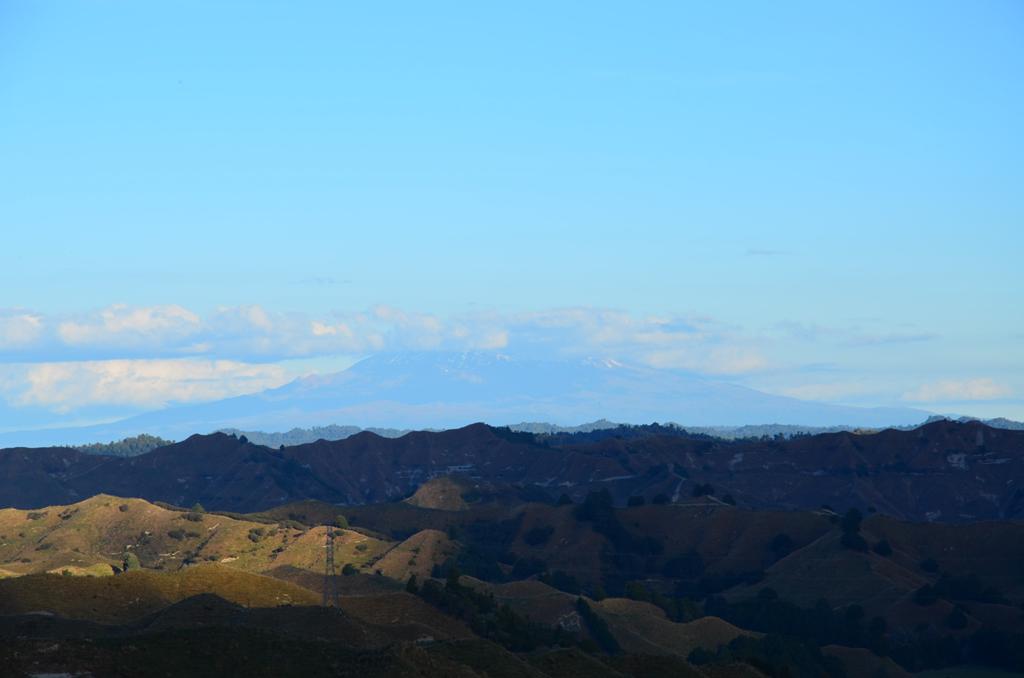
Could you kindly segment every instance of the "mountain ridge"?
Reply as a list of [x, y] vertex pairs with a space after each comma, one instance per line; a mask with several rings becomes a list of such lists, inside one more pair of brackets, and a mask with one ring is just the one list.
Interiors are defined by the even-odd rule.
[[256, 511], [275, 505], [310, 499], [339, 504], [363, 504], [405, 497], [434, 476], [462, 475], [487, 483], [518, 487], [553, 499], [563, 492], [579, 499], [596, 489], [607, 488], [620, 504], [633, 496], [671, 500], [710, 490], [749, 507], [816, 508], [824, 504], [842, 507], [874, 508], [897, 517], [918, 520], [968, 521], [1024, 517], [1024, 492], [1005, 480], [1024, 477], [1024, 432], [942, 420], [907, 431], [892, 429], [870, 434], [844, 432], [789, 438], [727, 441], [706, 436], [652, 433], [633, 437], [585, 435], [548, 438], [480, 424], [437, 432], [415, 431], [398, 438], [387, 438], [365, 431], [345, 439], [273, 449], [222, 433], [198, 435], [135, 457], [107, 457], [85, 454], [70, 448], [0, 449], [0, 491], [12, 505], [24, 508], [72, 502], [95, 493], [136, 496], [187, 507], [196, 501], [217, 510]]

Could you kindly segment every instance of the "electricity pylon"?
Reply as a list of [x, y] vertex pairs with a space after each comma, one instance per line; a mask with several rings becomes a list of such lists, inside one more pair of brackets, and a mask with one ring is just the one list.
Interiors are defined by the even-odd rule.
[[328, 606], [339, 607], [339, 597], [337, 583], [337, 574], [334, 557], [334, 541], [336, 536], [333, 527], [329, 526], [326, 533], [325, 557], [325, 574], [323, 592], [323, 606], [328, 607]]

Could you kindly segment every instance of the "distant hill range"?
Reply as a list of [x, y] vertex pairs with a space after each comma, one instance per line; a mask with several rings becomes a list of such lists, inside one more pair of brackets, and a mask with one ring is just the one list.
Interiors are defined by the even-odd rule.
[[[461, 353], [423, 352], [372, 356], [339, 373], [304, 377], [280, 387], [254, 394], [205, 403], [175, 406], [102, 425], [68, 428], [0, 432], [0, 445], [50, 445], [117, 440], [143, 433], [179, 441], [192, 433], [224, 429], [255, 430], [281, 430], [322, 425], [326, 422], [357, 422], [362, 426], [405, 430], [460, 427], [477, 420], [500, 424], [543, 421], [566, 423], [592, 421], [604, 417], [629, 423], [679, 422], [685, 426], [793, 425], [803, 427], [880, 427], [921, 424], [931, 413], [907, 407], [865, 408], [806, 401], [760, 392], [750, 388], [681, 371], [627, 365], [611, 360], [544, 360], [482, 352]], [[16, 411], [7, 417], [18, 422]]]
[[[249, 431], [231, 428], [219, 430], [223, 433], [239, 436], [245, 436], [254, 443], [274, 447], [312, 443], [318, 440], [342, 440], [358, 433], [366, 431], [385, 437], [396, 438], [412, 432], [404, 429], [362, 428], [356, 426], [329, 425], [309, 428], [294, 428], [286, 432]], [[816, 427], [777, 424], [749, 425], [730, 427], [682, 426], [674, 423], [662, 426], [662, 432], [667, 433], [673, 430], [681, 434], [695, 434], [730, 440], [781, 436], [787, 438], [803, 435], [813, 435], [846, 431], [857, 432], [868, 432], [882, 430], [863, 427], [840, 426]], [[620, 436], [650, 430], [650, 426], [619, 423], [602, 419], [576, 426], [564, 426], [543, 422], [524, 422], [507, 426], [510, 430], [541, 435], [550, 435], [605, 434], [611, 430]], [[954, 417], [932, 416], [925, 423], [940, 421], [956, 421], [962, 423], [978, 421], [990, 427], [1011, 430], [1024, 430], [1024, 423], [1003, 418], [981, 419], [966, 417]], [[83, 451], [104, 449], [102, 445], [79, 446]], [[890, 427], [902, 430], [911, 430], [919, 425]]]
[[1000, 429], [975, 422], [938, 421], [910, 430], [891, 429], [869, 434], [842, 432], [786, 438], [723, 440], [666, 427], [634, 427], [624, 436], [615, 431], [541, 436], [478, 424], [440, 432], [415, 432], [391, 439], [365, 431], [341, 440], [317, 442], [275, 449], [224, 433], [201, 435], [133, 457], [90, 455], [71, 448], [13, 448], [0, 450], [0, 494], [8, 505], [25, 508], [73, 502], [99, 493], [133, 496], [187, 506], [197, 502], [219, 510], [252, 511], [307, 498], [338, 504], [362, 504], [407, 496], [431, 477], [459, 475], [494, 484], [513, 486], [553, 499], [563, 493], [577, 499], [605, 487], [621, 505], [634, 495], [671, 502], [697, 493], [712, 494], [754, 508], [815, 509], [821, 506], [870, 508], [901, 519], [961, 521], [1024, 518], [1024, 431]]
[[[846, 431], [866, 433], [876, 429], [844, 427], [808, 427], [788, 425], [750, 425], [738, 427], [696, 427], [684, 428], [675, 424], [630, 425], [601, 420], [577, 426], [566, 426], [537, 422], [526, 422], [508, 426], [509, 430], [562, 439], [573, 435], [578, 442], [587, 439], [595, 440], [610, 437], [641, 437], [655, 435], [705, 436], [730, 440], [771, 437], [789, 437]], [[403, 429], [369, 428], [333, 425], [294, 429], [284, 432], [249, 431], [230, 428], [217, 431], [237, 437], [245, 437], [251, 442], [269, 447], [291, 446], [311, 443], [320, 440], [334, 441], [345, 439], [362, 432], [368, 432], [387, 438], [398, 438], [413, 431]], [[69, 446], [87, 454], [131, 457], [177, 442], [146, 434], [142, 434], [117, 441]], [[927, 423], [939, 421], [980, 422], [990, 427], [1024, 431], [1024, 424], [1003, 418], [981, 420], [965, 417], [931, 417]], [[909, 430], [917, 426], [903, 426], [895, 429]]]

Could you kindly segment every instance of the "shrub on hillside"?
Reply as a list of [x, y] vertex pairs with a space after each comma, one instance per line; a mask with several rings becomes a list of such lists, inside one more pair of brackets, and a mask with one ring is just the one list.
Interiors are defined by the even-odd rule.
[[575, 576], [559, 570], [548, 573], [541, 574], [540, 581], [559, 590], [572, 594], [580, 594], [582, 589], [580, 583]]
[[844, 515], [841, 521], [841, 528], [843, 532], [851, 534], [859, 532], [863, 518], [863, 516], [860, 511], [855, 508], [851, 508]]
[[939, 598], [934, 588], [930, 585], [924, 585], [915, 591], [913, 595], [913, 601], [918, 605], [927, 607], [937, 602]]
[[695, 579], [700, 577], [704, 574], [705, 568], [705, 564], [700, 554], [695, 551], [691, 551], [669, 559], [662, 568], [662, 574], [667, 577], [674, 579]]
[[860, 552], [867, 552], [869, 547], [865, 539], [858, 532], [848, 532], [844, 531], [840, 540], [843, 547], [852, 550]]
[[769, 548], [776, 558], [780, 559], [792, 552], [795, 547], [795, 543], [789, 535], [784, 533], [778, 533], [769, 544]]
[[704, 484], [697, 484], [693, 489], [691, 494], [694, 497], [713, 496], [716, 493], [712, 485], [706, 483]]
[[626, 583], [625, 588], [625, 594], [627, 598], [644, 602], [650, 602], [651, 598], [651, 593], [646, 587], [643, 582], [634, 580]]
[[611, 495], [607, 489], [589, 493], [583, 502], [573, 511], [578, 521], [591, 523], [595, 531], [608, 539], [619, 553], [620, 556], [624, 554], [647, 555], [660, 555], [664, 549], [663, 543], [652, 537], [641, 537], [633, 535], [620, 523], [614, 507]]
[[841, 676], [846, 675], [843, 665], [838, 659], [822, 654], [821, 650], [813, 644], [796, 639], [773, 634], [769, 634], [760, 638], [741, 636], [721, 647], [714, 653], [704, 650], [696, 650], [690, 653], [688, 658], [690, 662], [699, 665], [713, 663], [727, 664], [741, 662], [748, 664], [767, 676]]
[[605, 620], [595, 613], [584, 599], [581, 597], [577, 599], [576, 607], [581, 619], [599, 647], [609, 654], [615, 654], [621, 651], [619, 644], [610, 630]]
[[973, 601], [996, 604], [1009, 604], [1003, 594], [995, 588], [986, 585], [977, 574], [970, 574], [953, 576], [944, 573], [934, 586], [936, 593], [941, 597], [951, 600]]
[[952, 630], [961, 630], [966, 628], [968, 624], [968, 619], [962, 607], [958, 605], [950, 612], [945, 621], [947, 627]]
[[524, 534], [524, 542], [531, 546], [540, 546], [547, 543], [554, 531], [554, 528], [550, 526], [538, 526], [531, 529]]

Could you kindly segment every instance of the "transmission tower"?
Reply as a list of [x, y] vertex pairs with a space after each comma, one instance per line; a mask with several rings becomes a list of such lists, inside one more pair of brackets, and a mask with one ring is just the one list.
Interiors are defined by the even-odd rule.
[[339, 597], [337, 583], [337, 574], [334, 557], [334, 541], [336, 536], [333, 527], [328, 526], [326, 534], [325, 553], [325, 571], [323, 593], [323, 606], [328, 607], [328, 606], [339, 607]]

